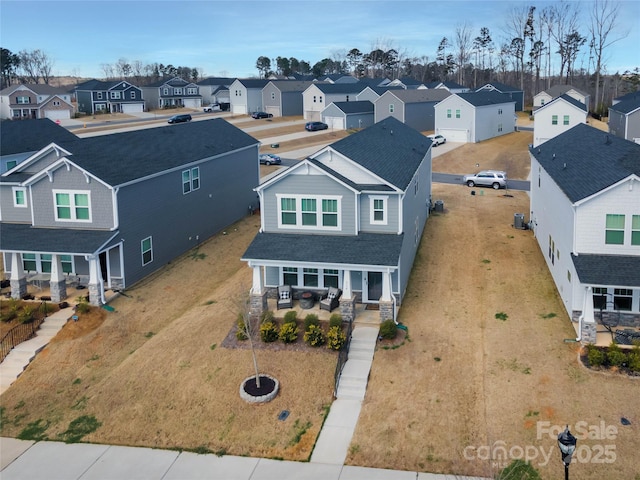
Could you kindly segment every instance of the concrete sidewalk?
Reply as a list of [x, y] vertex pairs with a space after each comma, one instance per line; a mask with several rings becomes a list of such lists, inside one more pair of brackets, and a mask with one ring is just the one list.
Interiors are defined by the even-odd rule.
[[11, 351], [5, 358], [0, 365], [0, 394], [4, 393], [15, 380], [19, 377], [29, 364], [35, 357], [51, 340], [73, 315], [73, 308], [69, 307], [58, 311], [48, 316], [43, 322], [36, 332], [36, 336], [14, 347]]
[[245, 457], [206, 455], [168, 450], [89, 444], [68, 444], [57, 442], [33, 442], [0, 437], [1, 480], [119, 480], [123, 479], [166, 480], [341, 480], [473, 480], [473, 477], [378, 469], [350, 466], [283, 461]]

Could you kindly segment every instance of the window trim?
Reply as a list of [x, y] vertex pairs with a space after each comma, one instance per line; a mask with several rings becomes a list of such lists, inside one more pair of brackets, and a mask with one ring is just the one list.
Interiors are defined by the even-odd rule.
[[551, 124], [554, 125], [558, 125], [558, 115], [552, 115]]
[[[280, 279], [280, 284], [286, 284], [296, 288], [325, 289], [333, 285], [324, 281], [327, 279], [333, 279], [337, 280], [337, 288], [341, 288], [341, 277], [339, 269], [327, 269], [301, 266], [297, 267], [283, 266], [279, 269]], [[305, 276], [314, 276], [317, 281], [317, 285], [305, 284]], [[288, 283], [285, 276], [296, 277], [296, 283]]]
[[[19, 208], [26, 208], [28, 207], [27, 200], [27, 194], [26, 190], [28, 190], [24, 187], [12, 187], [13, 206]], [[21, 204], [17, 202], [17, 193], [19, 192], [23, 193], [23, 203]]]
[[[604, 230], [605, 232], [605, 236], [604, 240], [606, 245], [624, 245], [625, 230], [625, 226], [626, 218], [624, 214], [606, 214], [605, 219], [605, 226]], [[610, 227], [607, 224], [610, 217], [622, 217], [622, 228], [618, 228]], [[616, 238], [622, 232], [622, 237], [621, 241], [609, 241], [609, 233], [617, 233]]]
[[[389, 196], [377, 195], [371, 195], [369, 198], [369, 208], [370, 218], [369, 220], [371, 225], [387, 225], [388, 223]], [[375, 215], [376, 211], [380, 211], [380, 209], [376, 210], [375, 204], [378, 200], [383, 202], [383, 206], [382, 210], [383, 220], [376, 220]]]
[[[153, 251], [153, 243], [152, 236], [149, 236], [143, 239], [142, 239], [140, 244], [141, 248], [141, 256], [142, 266], [145, 266], [153, 262], [154, 258]], [[150, 254], [150, 259], [145, 262], [145, 254]], [[148, 239], [149, 245], [148, 249], [146, 249], [144, 244]]]
[[563, 115], [563, 124], [564, 126], [568, 126], [570, 123], [570, 116], [568, 115]]
[[[278, 227], [280, 229], [341, 231], [341, 222], [342, 218], [341, 211], [341, 204], [342, 196], [336, 195], [316, 195], [294, 194], [276, 194]], [[323, 214], [332, 212], [323, 212], [323, 200], [335, 200], [337, 203], [337, 226], [327, 226], [323, 225]], [[302, 200], [315, 200], [315, 205], [316, 225], [303, 225], [302, 218]], [[295, 224], [283, 224], [282, 217], [283, 212], [288, 213], [295, 213]], [[282, 209], [282, 199], [293, 199], [295, 203], [295, 211]]]
[[[188, 169], [181, 172], [182, 190], [183, 196], [197, 190], [200, 188], [200, 177], [199, 166]], [[185, 175], [188, 177], [185, 180]]]
[[[91, 191], [87, 190], [67, 190], [53, 189], [52, 192], [53, 196], [54, 216], [55, 221], [60, 222], [71, 222], [92, 223], [91, 195]], [[57, 202], [57, 195], [60, 194], [69, 196], [69, 209], [71, 218], [60, 218], [58, 211], [59, 206]], [[76, 200], [75, 195], [86, 195], [87, 199], [87, 206], [82, 205], [80, 206], [76, 205], [75, 200]], [[81, 219], [77, 218], [77, 208], [86, 208], [88, 212], [88, 219]], [[61, 207], [67, 207], [67, 205], [61, 205]]]
[[394, 113], [394, 111], [395, 107], [393, 103], [392, 103], [390, 104], [389, 105], [389, 113]]
[[640, 215], [632, 215], [631, 228], [631, 246], [640, 246]]

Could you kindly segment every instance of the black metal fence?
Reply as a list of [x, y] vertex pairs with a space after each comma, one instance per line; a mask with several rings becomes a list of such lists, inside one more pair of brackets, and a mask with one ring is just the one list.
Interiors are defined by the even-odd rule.
[[343, 368], [348, 358], [348, 354], [352, 335], [352, 321], [348, 321], [346, 336], [346, 341], [339, 352], [338, 360], [334, 374], [334, 398], [336, 398], [341, 374]]
[[37, 330], [44, 320], [44, 318], [39, 319], [27, 323], [23, 323], [14, 327], [6, 333], [0, 341], [0, 362], [4, 360], [5, 358], [15, 346], [35, 336]]

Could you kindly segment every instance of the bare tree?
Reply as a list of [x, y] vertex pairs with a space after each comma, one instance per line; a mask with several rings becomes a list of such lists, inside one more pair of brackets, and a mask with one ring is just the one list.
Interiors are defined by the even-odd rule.
[[565, 47], [565, 42], [570, 34], [579, 30], [579, 6], [577, 2], [561, 1], [550, 6], [548, 12], [548, 21], [550, 22], [548, 28], [557, 47], [557, 52], [560, 57], [560, 66], [559, 77], [562, 78], [568, 62], [567, 53]]
[[101, 67], [105, 80], [109, 80], [114, 78], [115, 76], [115, 70], [113, 64], [104, 63], [100, 65], [102, 66]]
[[131, 76], [132, 70], [131, 65], [126, 58], [119, 58], [115, 66], [117, 72], [121, 80], [125, 80]]
[[455, 42], [457, 50], [456, 57], [456, 61], [458, 69], [458, 83], [463, 85], [465, 80], [464, 75], [464, 67], [469, 61], [472, 43], [471, 36], [471, 29], [467, 23], [456, 26], [455, 37]]
[[38, 49], [31, 51], [23, 50], [19, 52], [19, 65], [24, 77], [30, 81], [31, 83], [38, 84], [41, 78], [45, 84], [49, 84], [51, 77], [51, 73], [53, 65], [53, 60], [44, 52]]
[[604, 55], [604, 51], [614, 43], [626, 37], [629, 32], [623, 32], [616, 35], [612, 35], [617, 26], [617, 22], [620, 9], [620, 3], [607, 0], [593, 0], [593, 5], [590, 14], [590, 20], [589, 31], [591, 38], [591, 44], [595, 58], [595, 93], [593, 110], [600, 114], [603, 113], [604, 107], [596, 102], [599, 102], [600, 80], [601, 73], [605, 60]]

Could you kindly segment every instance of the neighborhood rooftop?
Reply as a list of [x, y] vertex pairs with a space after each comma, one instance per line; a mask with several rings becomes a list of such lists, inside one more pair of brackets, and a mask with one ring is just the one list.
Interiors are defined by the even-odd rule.
[[2, 156], [37, 151], [53, 142], [64, 148], [68, 143], [77, 141], [78, 137], [64, 128], [57, 125], [52, 121], [48, 119], [35, 119], [33, 120], [13, 121], [7, 120], [0, 122], [0, 135], [2, 139], [0, 143], [0, 155]]
[[487, 91], [483, 90], [478, 92], [462, 93], [457, 94], [460, 98], [477, 107], [500, 104], [503, 103], [515, 103], [515, 101], [507, 94], [500, 93], [496, 91]]

